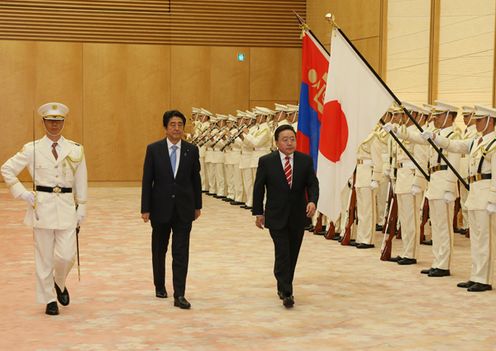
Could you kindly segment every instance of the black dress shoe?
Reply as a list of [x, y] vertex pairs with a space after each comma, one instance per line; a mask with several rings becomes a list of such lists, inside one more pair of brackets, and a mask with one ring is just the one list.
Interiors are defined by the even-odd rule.
[[229, 204], [233, 205], [241, 205], [245, 204], [242, 202], [234, 201]]
[[314, 227], [313, 225], [309, 225], [305, 227], [305, 230], [308, 231], [312, 232], [314, 231]]
[[184, 296], [180, 296], [176, 298], [174, 298], [174, 306], [183, 309], [189, 309], [191, 308], [191, 304], [188, 302]]
[[468, 228], [459, 228], [458, 231], [458, 233], [462, 235], [466, 235], [468, 232]]
[[283, 298], [283, 305], [287, 308], [292, 308], [294, 304], [294, 297], [292, 296], [287, 296]]
[[421, 270], [421, 274], [429, 274], [432, 270], [433, 272], [434, 268], [428, 268], [430, 269], [425, 269]]
[[54, 301], [47, 304], [45, 313], [48, 315], [58, 315], [59, 313], [59, 311], [58, 306], [56, 301]]
[[457, 287], [464, 288], [469, 288], [473, 285], [477, 283], [472, 281], [468, 280], [470, 281], [462, 282], [458, 283], [457, 286]]
[[442, 269], [436, 268], [429, 272], [428, 275], [430, 277], [439, 277], [450, 276], [450, 270], [448, 269]]
[[383, 226], [379, 224], [376, 224], [375, 229], [375, 231], [381, 231], [382, 233], [383, 227]]
[[244, 206], [246, 207], [242, 207], [248, 210], [250, 210], [254, 207], [250, 206]]
[[403, 259], [403, 257], [402, 257], [398, 255], [398, 256], [390, 258], [388, 261], [393, 262], [397, 262]]
[[66, 286], [63, 292], [61, 290], [55, 282], [55, 288], [57, 295], [57, 299], [61, 304], [61, 305], [65, 306], [69, 305], [70, 301], [70, 297]]
[[277, 293], [278, 297], [279, 297], [279, 299], [283, 300], [284, 298], [284, 294], [280, 291], [278, 289]]
[[339, 233], [336, 233], [331, 239], [331, 240], [338, 241], [341, 237]]
[[156, 288], [156, 297], [159, 298], [167, 298], [168, 296], [166, 289], [165, 288], [162, 290], [157, 290]]
[[488, 284], [479, 283], [475, 283], [467, 289], [467, 291], [472, 292], [479, 292], [492, 290], [492, 286]]
[[373, 244], [359, 243], [361, 244], [356, 245], [356, 248], [359, 249], [366, 249], [373, 248], [376, 246]]
[[[350, 246], [355, 246], [355, 247], [359, 245], [359, 243], [358, 243], [354, 240], [350, 240], [349, 243]], [[340, 241], [342, 241], [341, 239]]]
[[222, 201], [227, 202], [232, 202], [235, 200], [225, 197], [227, 198], [223, 198]]
[[417, 260], [414, 258], [406, 258], [406, 257], [396, 262], [400, 265], [408, 265], [417, 264]]
[[420, 243], [423, 245], [427, 245], [432, 246], [432, 240], [424, 240]]

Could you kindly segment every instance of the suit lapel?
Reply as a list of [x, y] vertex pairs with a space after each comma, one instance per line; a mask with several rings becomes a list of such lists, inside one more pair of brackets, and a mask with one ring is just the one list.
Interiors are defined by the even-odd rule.
[[72, 145], [64, 139], [60, 144], [59, 142], [60, 148], [60, 152], [57, 159], [56, 163], [58, 164], [59, 163], [66, 158], [72, 149]]
[[181, 147], [180, 152], [181, 154], [179, 158], [179, 162], [176, 175], [179, 175], [179, 173], [184, 167], [183, 165], [186, 161], [186, 156], [187, 158], [190, 151], [190, 145], [183, 140], [181, 142]]
[[[36, 151], [38, 155], [38, 152], [49, 161], [54, 164], [57, 162], [54, 157], [51, 151], [51, 146], [53, 142], [46, 136], [44, 136], [39, 144], [36, 145], [37, 148]], [[59, 154], [59, 158], [60, 160], [60, 156]]]

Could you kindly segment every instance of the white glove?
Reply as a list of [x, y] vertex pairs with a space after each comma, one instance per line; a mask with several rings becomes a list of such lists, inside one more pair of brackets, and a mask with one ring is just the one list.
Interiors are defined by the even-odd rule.
[[454, 202], [456, 200], [455, 196], [452, 192], [448, 191], [447, 190], [444, 194], [444, 199], [446, 203]]
[[489, 202], [486, 207], [486, 210], [490, 215], [496, 213], [496, 204]]
[[34, 206], [35, 198], [34, 193], [30, 191], [24, 191], [20, 196], [20, 198], [29, 204], [29, 205]]
[[430, 131], [424, 130], [425, 131], [421, 132], [421, 137], [425, 140], [431, 139], [432, 141], [434, 134], [434, 133]]
[[412, 185], [411, 190], [411, 194], [415, 196], [416, 195], [422, 192], [422, 190], [419, 186], [415, 185]]
[[394, 131], [394, 127], [391, 123], [387, 123], [383, 125], [382, 124], [382, 129], [387, 132], [390, 133], [388, 132]]
[[373, 189], [377, 189], [379, 186], [378, 182], [374, 180], [372, 180], [370, 184], [370, 187]]
[[86, 205], [84, 204], [79, 204], [77, 209], [76, 211], [78, 226], [82, 224], [86, 216]]

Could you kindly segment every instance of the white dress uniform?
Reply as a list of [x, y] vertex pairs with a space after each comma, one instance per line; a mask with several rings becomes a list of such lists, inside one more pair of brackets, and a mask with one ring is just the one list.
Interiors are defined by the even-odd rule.
[[[379, 186], [377, 190], [377, 224], [383, 224], [385, 219], [385, 209], [387, 204], [388, 196], [388, 188], [389, 180], [386, 174], [383, 171], [383, 175], [379, 182]], [[380, 144], [381, 150], [381, 154], [383, 165], [383, 170], [387, 169], [389, 165], [389, 157], [388, 142], [391, 136], [385, 130], [379, 129], [377, 133], [378, 140], [382, 143]]]
[[[37, 188], [34, 206], [29, 206], [25, 215], [24, 224], [33, 227], [35, 246], [36, 280], [36, 294], [38, 303], [47, 304], [56, 300], [56, 293], [54, 287], [54, 282], [64, 291], [66, 278], [75, 261], [76, 247], [76, 228], [78, 220], [77, 212], [84, 215], [87, 197], [87, 172], [83, 148], [81, 145], [61, 137], [57, 142], [56, 150], [58, 155], [57, 160], [52, 153], [52, 142], [47, 136], [25, 145], [21, 151], [5, 162], [1, 168], [1, 173], [13, 196], [18, 199], [27, 190], [16, 176], [26, 167], [33, 178], [34, 183]], [[39, 191], [41, 186], [45, 191]], [[53, 192], [46, 192], [49, 188]]]
[[[228, 145], [225, 150], [225, 166], [227, 190], [227, 196], [228, 198], [237, 202], [242, 202], [243, 196], [242, 175], [239, 166], [241, 155], [241, 139], [238, 137]], [[230, 140], [239, 133], [239, 129], [233, 128], [230, 132], [229, 138]], [[230, 115], [229, 118], [232, 122], [236, 122], [236, 117]]]
[[[206, 149], [205, 145], [200, 145], [202, 146], [198, 146], [199, 150], [200, 172], [201, 179], [202, 183], [202, 191], [209, 191], [208, 184], [208, 178], [205, 159], [206, 155]], [[207, 120], [207, 121], [201, 123], [200, 131], [199, 132], [201, 136], [205, 132], [211, 127], [211, 122]], [[201, 114], [210, 117], [212, 116], [212, 113], [204, 109], [201, 109]]]
[[357, 155], [357, 161], [355, 185], [357, 197], [357, 215], [358, 221], [356, 243], [371, 245], [375, 231], [376, 217], [376, 191], [371, 187], [372, 181], [379, 182], [382, 176], [382, 165], [381, 146], [375, 131], [374, 131], [362, 142], [358, 148]]
[[[212, 150], [211, 163], [213, 164], [214, 172], [216, 195], [219, 197], [225, 197], [227, 190], [225, 179], [225, 155], [222, 149], [225, 145], [225, 141], [224, 134], [228, 128], [225, 126], [220, 129], [218, 134], [214, 136], [211, 144]], [[227, 118], [227, 116], [218, 114], [217, 117], [219, 121], [225, 121]]]
[[[427, 186], [427, 181], [421, 172], [415, 165], [401, 147], [397, 147], [397, 170], [395, 188], [398, 204], [398, 217], [401, 224], [401, 233], [403, 245], [403, 251], [399, 256], [403, 258], [416, 259], [418, 254], [420, 241], [419, 237], [420, 233], [420, 217], [422, 205], [423, 194]], [[428, 163], [429, 149], [428, 145], [415, 144], [405, 140], [402, 143], [424, 171], [428, 174]], [[408, 127], [403, 126], [404, 131], [399, 133], [400, 135], [416, 133], [417, 128], [414, 124]]]
[[[460, 194], [460, 203], [462, 211], [462, 228], [468, 228], [468, 211], [465, 203], [467, 199], [468, 195], [468, 190], [462, 185], [459, 186]], [[469, 154], [462, 154], [460, 160], [460, 166], [459, 173], [464, 179], [468, 178], [469, 174]], [[462, 136], [462, 140], [467, 141], [471, 141], [478, 138], [480, 136], [476, 129], [476, 125], [469, 125], [465, 130]]]
[[[429, 156], [429, 161], [430, 181], [426, 193], [426, 197], [429, 201], [429, 206], [433, 245], [432, 250], [434, 258], [431, 268], [436, 269], [449, 270], [451, 263], [452, 253], [454, 241], [452, 224], [454, 211], [454, 201], [458, 195], [457, 180], [455, 175], [432, 147], [430, 147]], [[441, 129], [438, 134], [451, 140], [459, 140], [460, 136], [451, 126], [446, 128]], [[459, 169], [460, 154], [444, 150], [443, 153], [455, 169]], [[420, 133], [416, 132], [409, 133], [406, 139], [418, 144], [428, 145], [427, 141], [421, 137]]]
[[[472, 259], [470, 282], [491, 285], [493, 280], [494, 264], [494, 259], [493, 255], [496, 251], [496, 218], [494, 214], [496, 210], [496, 132], [492, 131], [482, 137], [478, 136], [472, 140], [454, 141], [436, 136], [436, 143], [449, 151], [469, 155], [469, 176], [470, 190], [465, 205], [468, 209], [471, 247], [471, 261]], [[496, 110], [476, 106], [476, 115], [481, 110], [481, 116], [489, 116], [496, 117]], [[474, 292], [483, 290], [470, 290]], [[466, 286], [470, 289], [474, 287]]]
[[[212, 146], [216, 135], [219, 133], [219, 128], [216, 126], [209, 132], [209, 136], [206, 137], [207, 140], [204, 144], [205, 148], [205, 166], [207, 175], [208, 185], [208, 194], [216, 194], [217, 192], [216, 186], [215, 169], [216, 168], [213, 162], [214, 158], [214, 154]], [[211, 119], [211, 123], [215, 123], [216, 120], [213, 116]]]
[[[245, 205], [248, 207], [252, 207], [253, 201], [253, 189], [254, 175], [251, 166], [253, 150], [253, 146], [247, 137], [247, 135], [254, 134], [257, 129], [258, 129], [258, 125], [254, 125], [248, 129], [248, 133], [244, 135], [243, 141], [241, 145], [241, 153], [240, 162], [239, 166], [242, 174], [243, 185], [245, 196]], [[247, 113], [252, 120], [251, 112]]]

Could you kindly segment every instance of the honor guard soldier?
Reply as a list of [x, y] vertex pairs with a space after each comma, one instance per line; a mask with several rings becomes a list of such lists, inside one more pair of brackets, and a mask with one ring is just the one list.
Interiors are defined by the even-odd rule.
[[358, 223], [357, 228], [356, 247], [360, 249], [374, 248], [373, 239], [373, 234], [375, 233], [376, 219], [376, 192], [378, 187], [378, 183], [382, 176], [382, 160], [380, 143], [375, 130], [369, 134], [369, 135], [358, 147], [357, 155], [356, 178], [355, 185], [357, 197], [357, 213]]
[[[472, 141], [479, 134], [476, 128], [476, 119], [473, 118], [475, 112], [475, 108], [468, 106], [462, 106], [462, 111], [463, 121], [466, 127], [462, 135], [462, 140], [467, 141]], [[460, 196], [460, 203], [462, 211], [462, 223], [461, 228], [455, 228], [455, 232], [462, 234], [468, 234], [468, 212], [465, 204], [468, 194], [468, 190], [463, 186], [459, 184]], [[469, 174], [469, 155], [465, 154], [461, 154], [459, 174], [464, 178], [468, 178]]]
[[[402, 148], [397, 148], [397, 157], [396, 155], [397, 168], [396, 179], [394, 191], [397, 197], [398, 211], [398, 217], [401, 224], [401, 233], [403, 245], [402, 253], [397, 258], [391, 259], [401, 265], [407, 265], [416, 264], [420, 241], [420, 216], [423, 198], [423, 194], [427, 186], [427, 180]], [[429, 154], [429, 149], [428, 145], [412, 143], [406, 139], [401, 142], [422, 169], [426, 172]], [[404, 112], [401, 109], [402, 121], [402, 125], [398, 135], [401, 136], [417, 133], [417, 128]], [[420, 112], [418, 107], [404, 101], [403, 105], [410, 113], [420, 125], [424, 125], [426, 120]]]
[[226, 144], [226, 138], [229, 131], [226, 125], [227, 116], [222, 114], [217, 114], [217, 126], [219, 131], [213, 138], [210, 143], [212, 150], [212, 156], [211, 161], [214, 166], [215, 178], [215, 184], [216, 194], [213, 196], [217, 198], [225, 199], [227, 190], [226, 186], [224, 165], [225, 159], [223, 148]]
[[290, 125], [291, 124], [292, 125], [294, 130], [297, 131], [299, 105], [296, 105], [288, 104], [287, 119]]
[[248, 136], [253, 136], [258, 129], [258, 125], [255, 123], [257, 117], [252, 111], [246, 111], [245, 116], [247, 121], [245, 126], [243, 128], [243, 133], [239, 135], [243, 141], [242, 146], [240, 164], [240, 168], [242, 173], [244, 190], [246, 198], [245, 204], [240, 207], [251, 210], [253, 202], [253, 184], [255, 175], [252, 169], [253, 150], [254, 150], [251, 140]]
[[460, 283], [456, 286], [466, 289], [471, 292], [478, 292], [492, 290], [492, 284], [494, 268], [494, 261], [493, 256], [496, 251], [496, 220], [495, 216], [496, 210], [496, 135], [495, 131], [496, 109], [476, 105], [474, 118], [476, 122], [476, 128], [480, 135], [476, 135], [472, 140], [454, 141], [439, 135], [425, 135], [431, 137], [438, 146], [449, 151], [468, 155], [469, 167], [469, 176], [470, 190], [465, 204], [468, 210], [471, 248], [471, 273], [469, 281]]
[[[225, 170], [227, 189], [227, 199], [232, 204], [238, 205], [242, 204], [243, 196], [242, 176], [239, 168], [239, 164], [241, 155], [241, 140], [238, 136], [241, 126], [238, 127], [238, 118], [232, 115], [228, 115], [227, 126], [229, 131], [227, 138], [226, 146], [224, 147], [225, 159]], [[241, 118], [239, 118], [239, 119], [241, 123]]]
[[276, 113], [275, 120], [277, 124], [277, 128], [278, 127], [282, 125], [289, 124], [289, 123], [287, 119], [287, 114], [288, 106], [281, 104], [275, 103], [275, 109]]
[[208, 184], [208, 178], [205, 160], [206, 153], [206, 149], [205, 145], [201, 145], [203, 139], [208, 132], [211, 126], [210, 118], [213, 116], [211, 112], [202, 108], [200, 110], [201, 121], [201, 125], [199, 133], [197, 137], [193, 139], [193, 143], [197, 145], [199, 149], [200, 171], [202, 188], [202, 192], [208, 192], [209, 189]]
[[212, 161], [213, 159], [213, 149], [211, 146], [215, 137], [219, 130], [217, 123], [217, 117], [213, 115], [210, 118], [210, 128], [205, 132], [206, 136], [203, 138], [203, 142], [199, 145], [205, 147], [205, 165], [206, 177], [208, 181], [208, 195], [215, 195], [216, 193], [215, 165]]
[[[432, 250], [434, 259], [430, 269], [425, 269], [420, 272], [426, 274], [430, 277], [441, 277], [450, 275], [450, 268], [454, 241], [452, 221], [454, 210], [454, 204], [458, 195], [457, 178], [434, 148], [430, 147], [429, 156], [429, 167], [430, 179], [426, 193], [426, 197], [429, 202], [429, 207], [432, 230]], [[437, 134], [450, 140], [460, 140], [460, 135], [453, 130], [453, 123], [457, 114], [457, 107], [442, 102], [436, 101], [432, 115], [436, 132], [425, 130], [423, 134], [414, 132], [399, 136], [415, 143], [427, 145], [427, 138], [432, 135]], [[459, 169], [460, 154], [451, 152], [441, 149], [441, 151], [455, 169]]]
[[[76, 249], [76, 229], [82, 222], [86, 213], [87, 187], [87, 169], [82, 145], [64, 138], [62, 134], [65, 119], [69, 111], [68, 107], [58, 102], [50, 102], [39, 107], [38, 112], [42, 118], [46, 134], [43, 138], [26, 144], [21, 151], [5, 162], [1, 168], [2, 175], [13, 197], [27, 201], [28, 207], [24, 223], [33, 227], [35, 248], [36, 282], [36, 294], [38, 303], [46, 304], [46, 314], [56, 316], [59, 312], [57, 300], [64, 306], [70, 303], [69, 293], [66, 287], [66, 279], [75, 261]], [[34, 191], [28, 191], [16, 176], [26, 167], [33, 179]]]

